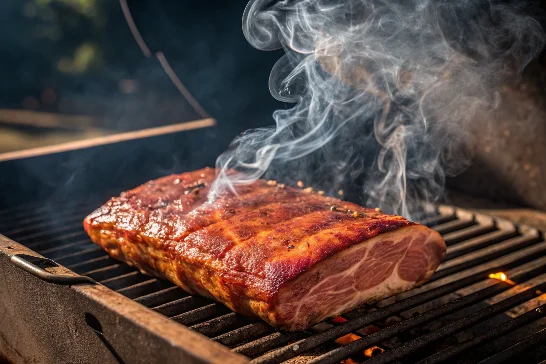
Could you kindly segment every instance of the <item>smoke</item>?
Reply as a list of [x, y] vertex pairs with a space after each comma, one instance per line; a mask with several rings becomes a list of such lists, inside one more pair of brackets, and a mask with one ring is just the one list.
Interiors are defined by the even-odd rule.
[[447, 1], [415, 0], [395, 2], [388, 0], [321, 0], [281, 1], [257, 0], [249, 3], [243, 13], [243, 32], [250, 45], [266, 51], [284, 48], [285, 54], [272, 69], [269, 85], [273, 98], [295, 105], [291, 108], [274, 112], [275, 126], [247, 131], [235, 139], [228, 150], [217, 159], [218, 176], [209, 199], [228, 190], [236, 192], [239, 185], [248, 184], [263, 176], [288, 181], [303, 179], [330, 193], [361, 179], [362, 203], [409, 217], [421, 201], [435, 202], [442, 194], [446, 177], [458, 174], [470, 164], [471, 154], [468, 145], [473, 136], [468, 132], [475, 113], [491, 112], [501, 100], [497, 91], [503, 82], [515, 78], [542, 48], [545, 39], [539, 23], [514, 6], [491, 1]]

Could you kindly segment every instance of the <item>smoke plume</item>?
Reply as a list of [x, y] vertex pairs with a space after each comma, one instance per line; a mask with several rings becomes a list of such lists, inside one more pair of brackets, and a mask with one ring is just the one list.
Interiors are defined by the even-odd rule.
[[497, 90], [502, 83], [517, 76], [542, 48], [545, 39], [540, 24], [515, 6], [490, 1], [468, 0], [437, 1], [427, 0], [392, 1], [388, 0], [320, 0], [282, 1], [259, 0], [248, 3], [243, 15], [243, 33], [251, 45], [265, 51], [284, 48], [285, 54], [272, 69], [269, 85], [273, 98], [294, 104], [292, 108], [274, 111], [275, 126], [251, 130], [237, 137], [217, 161], [219, 174], [211, 193], [211, 199], [227, 190], [236, 192], [239, 185], [251, 183], [261, 177], [292, 181], [301, 179], [331, 193], [358, 180], [362, 181], [362, 203], [409, 217], [421, 201], [433, 202], [442, 195], [445, 177], [460, 173], [470, 164], [471, 156], [466, 145], [472, 138], [468, 131], [475, 112], [491, 112], [500, 101]]

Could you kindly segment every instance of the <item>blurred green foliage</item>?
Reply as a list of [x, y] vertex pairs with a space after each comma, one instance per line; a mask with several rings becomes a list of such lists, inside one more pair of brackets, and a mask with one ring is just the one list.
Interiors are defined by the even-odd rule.
[[56, 43], [52, 46], [56, 51], [53, 61], [58, 71], [71, 74], [81, 74], [95, 67], [100, 67], [103, 63], [103, 55], [99, 41], [102, 36], [107, 18], [106, 13], [106, 2], [98, 0], [32, 0], [22, 4], [22, 14], [33, 23], [33, 37], [45, 43]]

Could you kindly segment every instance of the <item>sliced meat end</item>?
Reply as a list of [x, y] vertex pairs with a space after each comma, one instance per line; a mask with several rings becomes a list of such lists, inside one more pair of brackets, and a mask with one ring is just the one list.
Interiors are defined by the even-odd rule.
[[365, 304], [374, 302], [420, 285], [432, 275], [442, 260], [446, 250], [445, 242], [438, 233], [424, 226], [413, 225], [366, 240], [327, 259], [283, 285], [279, 291], [277, 303], [274, 309], [260, 310], [261, 318], [275, 326], [290, 331], [303, 330], [325, 319], [333, 317]]

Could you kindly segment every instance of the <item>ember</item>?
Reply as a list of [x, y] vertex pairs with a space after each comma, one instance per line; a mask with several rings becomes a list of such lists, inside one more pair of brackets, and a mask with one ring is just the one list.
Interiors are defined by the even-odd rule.
[[338, 323], [342, 323], [347, 321], [346, 319], [341, 316], [339, 316], [337, 317], [333, 319], [332, 318], [332, 322]]
[[352, 342], [360, 339], [361, 337], [355, 334], [351, 333], [348, 334], [339, 338], [335, 340], [336, 343], [340, 345], [346, 345]]
[[509, 279], [505, 273], [501, 272], [497, 272], [489, 275], [489, 278], [494, 279], [495, 279], [508, 283], [512, 285], [516, 285], [516, 283]]
[[372, 357], [375, 355], [377, 355], [384, 352], [385, 350], [377, 346], [374, 346], [369, 348], [364, 351], [364, 355], [367, 357]]

